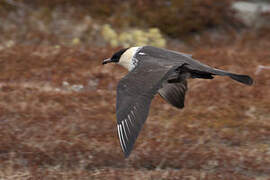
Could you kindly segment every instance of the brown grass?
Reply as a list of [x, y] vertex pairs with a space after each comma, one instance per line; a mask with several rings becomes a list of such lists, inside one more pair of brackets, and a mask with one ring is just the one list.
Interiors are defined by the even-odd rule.
[[[193, 52], [195, 58], [199, 59], [211, 66], [251, 75], [256, 83], [250, 87], [242, 85], [227, 78], [218, 77], [213, 80], [189, 80], [189, 89], [186, 100], [186, 107], [182, 110], [178, 110], [168, 105], [159, 96], [154, 99], [148, 119], [136, 143], [135, 148], [129, 159], [124, 159], [117, 137], [116, 128], [115, 111], [116, 89], [117, 81], [126, 73], [123, 69], [114, 65], [102, 66], [101, 61], [112, 54], [116, 50], [108, 48], [100, 49], [90, 47], [86, 48], [76, 47], [64, 47], [56, 48], [45, 46], [16, 46], [0, 50], [0, 179], [193, 179], [235, 179], [239, 180], [256, 179], [265, 180], [270, 178], [270, 111], [270, 90], [270, 74], [267, 70], [255, 75], [257, 65], [269, 65], [270, 54], [268, 41], [262, 39], [256, 44], [257, 40], [250, 40], [246, 42], [240, 41], [229, 46], [205, 47], [195, 48]], [[70, 87], [75, 84], [85, 85], [81, 91], [75, 91]], [[64, 81], [69, 82], [68, 86], [63, 85]], [[175, 50], [182, 50], [174, 46]]]

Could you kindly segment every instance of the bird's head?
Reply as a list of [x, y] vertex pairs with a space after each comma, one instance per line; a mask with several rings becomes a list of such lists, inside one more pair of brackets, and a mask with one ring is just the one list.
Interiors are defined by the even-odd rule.
[[105, 64], [113, 62], [118, 64], [122, 66], [130, 71], [135, 68], [135, 67], [137, 63], [134, 62], [134, 58], [133, 57], [140, 47], [130, 47], [132, 48], [128, 48], [122, 49], [113, 54], [113, 56], [111, 58], [107, 59], [104, 60], [102, 64], [104, 65]]
[[120, 60], [122, 55], [125, 53], [128, 48], [124, 48], [126, 49], [122, 49], [113, 54], [111, 58], [105, 59], [102, 64], [104, 65], [105, 64], [113, 62], [115, 63], [119, 63]]

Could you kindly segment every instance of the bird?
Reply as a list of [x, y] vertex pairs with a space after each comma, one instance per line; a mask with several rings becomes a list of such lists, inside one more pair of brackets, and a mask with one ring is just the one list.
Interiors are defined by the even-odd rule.
[[200, 62], [192, 57], [192, 55], [161, 48], [150, 46], [139, 46], [137, 47], [133, 47], [121, 49], [113, 54], [111, 58], [103, 60], [102, 65], [113, 63], [121, 65], [129, 71], [119, 82], [117, 86], [116, 111], [118, 137], [120, 142], [121, 148], [126, 159], [129, 156], [133, 148], [135, 142], [143, 125], [147, 118], [152, 100], [157, 93], [167, 102], [178, 109], [184, 108], [185, 95], [187, 90], [187, 80], [191, 78], [213, 79], [216, 76], [227, 76], [234, 80], [247, 85], [253, 85], [253, 79], [247, 75], [238, 74], [214, 68]]

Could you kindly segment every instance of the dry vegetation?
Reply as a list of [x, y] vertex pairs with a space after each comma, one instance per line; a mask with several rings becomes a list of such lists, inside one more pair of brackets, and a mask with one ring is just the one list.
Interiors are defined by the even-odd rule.
[[[91, 47], [62, 47], [58, 48], [42, 46], [16, 46], [1, 50], [0, 57], [0, 70], [1, 74], [0, 93], [0, 138], [0, 178], [5, 179], [126, 179], [130, 177], [134, 179], [243, 179], [269, 179], [270, 169], [270, 112], [269, 69], [255, 74], [258, 65], [268, 65], [270, 56], [270, 52], [265, 50], [270, 48], [269, 41], [263, 39], [253, 47], [254, 39], [240, 40], [230, 46], [226, 46], [195, 48], [193, 53], [197, 59], [201, 59], [206, 63], [216, 67], [242, 73], [250, 74], [255, 80], [254, 86], [248, 87], [237, 83], [227, 78], [216, 78], [212, 80], [193, 80], [189, 82], [189, 88], [185, 109], [178, 110], [166, 104], [161, 98], [157, 97], [153, 101], [150, 115], [137, 141], [135, 149], [129, 159], [124, 159], [117, 138], [115, 116], [115, 90], [117, 82], [126, 72], [121, 68], [114, 66], [102, 66], [100, 61], [116, 50], [111, 48], [98, 49]], [[68, 88], [75, 84], [80, 84], [84, 87], [78, 91]]]
[[[158, 96], [154, 99], [148, 119], [136, 143], [134, 151], [128, 159], [124, 159], [117, 136], [115, 114], [116, 88], [118, 80], [125, 75], [126, 71], [120, 67], [112, 65], [102, 66], [101, 62], [116, 50], [109, 47], [100, 48], [94, 28], [96, 21], [86, 16], [74, 16], [75, 9], [56, 9], [50, 11], [44, 7], [33, 13], [21, 11], [13, 11], [11, 6], [0, 2], [0, 8], [11, 11], [6, 14], [0, 11], [0, 155], [0, 179], [10, 180], [63, 179], [174, 179], [193, 180], [197, 179], [214, 180], [220, 179], [229, 180], [270, 180], [270, 71], [266, 69], [257, 72], [259, 65], [269, 66], [270, 52], [270, 42], [269, 29], [248, 33], [236, 33], [232, 30], [230, 36], [221, 36], [213, 32], [191, 38], [187, 38], [190, 46], [168, 39], [168, 48], [193, 54], [195, 58], [214, 67], [250, 75], [255, 79], [255, 85], [248, 87], [224, 77], [218, 77], [212, 80], [190, 80], [184, 110], [178, 110], [168, 105]], [[74, 37], [79, 37], [81, 42], [77, 44], [70, 43]], [[39, 2], [71, 2], [68, 0], [38, 1]], [[30, 2], [25, 0], [16, 2]]]

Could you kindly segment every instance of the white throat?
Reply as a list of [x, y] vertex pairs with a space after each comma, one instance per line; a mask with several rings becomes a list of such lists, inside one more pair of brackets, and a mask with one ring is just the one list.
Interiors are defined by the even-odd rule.
[[124, 67], [130, 71], [136, 67], [138, 60], [133, 56], [137, 53], [135, 52], [138, 52], [141, 47], [132, 47], [130, 48], [123, 53], [120, 58], [118, 64], [119, 64]]

